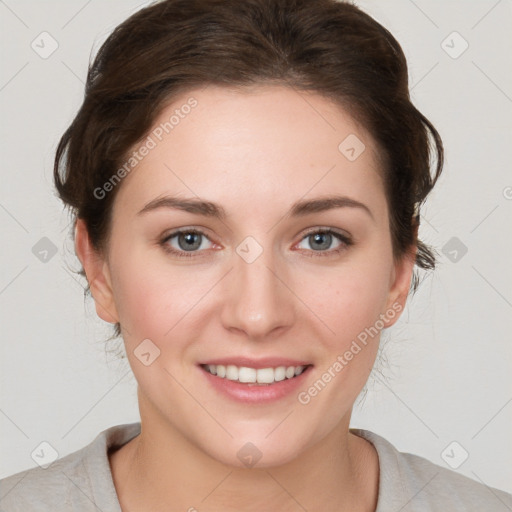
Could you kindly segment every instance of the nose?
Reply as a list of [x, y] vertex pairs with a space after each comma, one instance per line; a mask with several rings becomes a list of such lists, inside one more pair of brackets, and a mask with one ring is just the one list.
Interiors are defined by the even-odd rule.
[[229, 330], [242, 332], [249, 340], [262, 340], [284, 332], [292, 326], [296, 318], [297, 301], [287, 282], [286, 272], [283, 264], [277, 265], [271, 250], [266, 250], [254, 261], [248, 262], [235, 253], [233, 257], [234, 262], [233, 267], [224, 284], [227, 290], [222, 308], [221, 320], [225, 328]]

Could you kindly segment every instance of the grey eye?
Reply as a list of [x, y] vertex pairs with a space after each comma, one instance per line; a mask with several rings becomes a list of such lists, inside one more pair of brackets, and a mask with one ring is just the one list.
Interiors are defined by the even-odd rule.
[[192, 251], [198, 249], [201, 245], [202, 235], [197, 233], [179, 233], [177, 237], [179, 248], [186, 251]]

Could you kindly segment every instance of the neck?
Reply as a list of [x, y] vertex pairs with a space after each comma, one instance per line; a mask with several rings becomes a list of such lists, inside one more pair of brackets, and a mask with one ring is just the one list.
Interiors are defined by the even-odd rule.
[[[265, 468], [240, 468], [226, 465], [210, 457], [181, 434], [166, 423], [157, 421], [145, 422], [141, 413], [141, 434], [109, 456], [114, 482], [123, 512], [169, 509], [188, 511], [256, 511], [267, 510], [294, 511], [302, 509], [310, 512], [324, 510], [374, 512], [377, 504], [379, 469], [377, 453], [371, 443], [349, 432], [350, 414], [327, 436], [286, 464]], [[144, 427], [151, 424], [150, 432]]]

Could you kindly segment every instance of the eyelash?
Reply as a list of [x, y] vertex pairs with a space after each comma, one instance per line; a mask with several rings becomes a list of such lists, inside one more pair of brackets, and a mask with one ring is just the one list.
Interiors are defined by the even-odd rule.
[[[344, 251], [354, 243], [350, 237], [328, 228], [316, 228], [316, 229], [308, 232], [304, 235], [301, 241], [310, 236], [316, 234], [328, 234], [332, 235], [340, 241], [341, 245], [337, 249], [322, 251], [305, 250], [311, 254], [310, 257], [326, 257], [339, 254]], [[181, 234], [195, 234], [203, 236], [209, 240], [208, 236], [200, 230], [193, 228], [183, 228], [175, 231], [164, 237], [160, 242], [160, 244], [166, 252], [178, 257], [193, 257], [198, 255], [198, 251], [179, 251], [169, 246], [168, 241]]]

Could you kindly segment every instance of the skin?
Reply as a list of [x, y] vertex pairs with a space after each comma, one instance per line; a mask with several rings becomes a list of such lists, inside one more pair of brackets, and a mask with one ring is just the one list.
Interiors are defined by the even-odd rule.
[[[384, 328], [392, 325], [400, 315], [388, 316], [389, 309], [404, 310], [412, 275], [415, 249], [399, 261], [393, 260], [388, 211], [376, 145], [368, 133], [340, 107], [316, 93], [298, 92], [283, 86], [261, 86], [240, 90], [210, 86], [185, 93], [164, 109], [154, 126], [163, 122], [192, 95], [199, 103], [122, 181], [115, 202], [107, 254], [98, 254], [91, 246], [84, 223], [79, 219], [76, 229], [76, 252], [84, 267], [99, 316], [108, 323], [121, 322], [128, 359], [136, 379], [142, 430], [140, 435], [109, 456], [113, 477], [123, 511], [186, 510], [214, 511], [303, 510], [374, 511], [377, 504], [379, 469], [378, 458], [373, 445], [348, 431], [352, 407], [370, 373], [378, 351], [378, 334], [306, 405], [299, 403], [296, 392], [270, 404], [241, 404], [219, 394], [199, 376], [198, 362], [225, 356], [282, 356], [310, 361], [314, 365], [302, 390], [306, 390], [347, 350], [359, 334], [385, 314]], [[227, 217], [221, 220], [167, 207], [137, 215], [150, 200], [170, 194], [216, 202], [226, 210]], [[368, 206], [371, 216], [362, 208], [344, 207], [293, 218], [287, 213], [293, 203], [335, 194], [347, 196]], [[207, 236], [191, 258], [166, 253], [160, 239], [181, 227], [201, 229]], [[334, 236], [320, 251], [308, 231], [325, 227], [350, 235], [354, 243], [335, 253], [341, 242]], [[355, 161], [349, 161], [337, 148], [349, 134], [355, 134], [367, 147]], [[264, 251], [253, 263], [247, 263], [235, 250], [248, 235], [256, 239]], [[264, 454], [256, 466], [246, 469], [236, 454], [249, 440]], [[133, 354], [143, 339], [150, 339], [161, 353], [148, 367]], [[178, 236], [166, 243], [179, 251]]]

